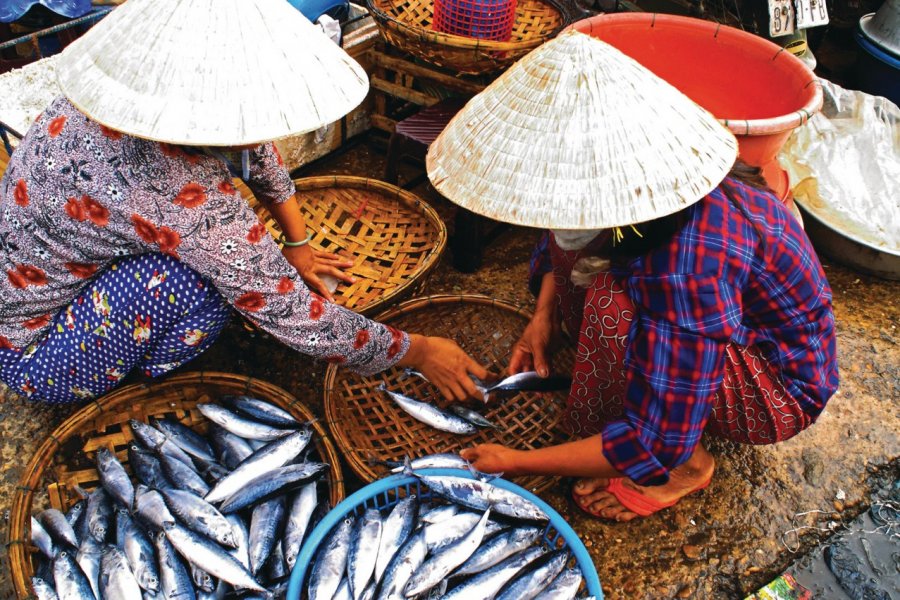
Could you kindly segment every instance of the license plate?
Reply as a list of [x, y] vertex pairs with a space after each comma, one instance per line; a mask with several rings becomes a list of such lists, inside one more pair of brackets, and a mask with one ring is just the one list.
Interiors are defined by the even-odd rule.
[[796, 27], [799, 29], [804, 29], [829, 24], [829, 19], [825, 0], [796, 0]]
[[793, 0], [768, 0], [769, 10], [769, 35], [773, 38], [792, 34], [795, 30], [795, 9]]

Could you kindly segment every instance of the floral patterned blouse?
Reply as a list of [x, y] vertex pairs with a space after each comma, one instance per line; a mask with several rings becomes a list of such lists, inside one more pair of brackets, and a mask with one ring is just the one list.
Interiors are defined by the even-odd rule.
[[[52, 317], [69, 304], [88, 280], [123, 256], [159, 251], [173, 256], [212, 281], [228, 302], [262, 328], [299, 352], [347, 365], [364, 374], [379, 372], [396, 363], [409, 348], [408, 335], [328, 302], [310, 291], [232, 184], [227, 164], [216, 158], [180, 147], [135, 138], [107, 128], [82, 115], [64, 98], [57, 98], [35, 122], [13, 155], [0, 186], [0, 266], [7, 277], [0, 277], [0, 348], [24, 349], [44, 334]], [[285, 202], [295, 190], [275, 146], [270, 143], [251, 151], [249, 186], [260, 202]]]

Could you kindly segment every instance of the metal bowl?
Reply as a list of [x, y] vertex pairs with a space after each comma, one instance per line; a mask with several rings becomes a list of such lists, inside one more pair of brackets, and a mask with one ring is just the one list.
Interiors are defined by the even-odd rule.
[[862, 272], [891, 280], [900, 280], [900, 248], [887, 246], [884, 242], [880, 242], [860, 225], [847, 219], [826, 205], [814, 206], [810, 203], [795, 198], [795, 202], [800, 208], [804, 218], [805, 229], [816, 250], [826, 256], [840, 263]]

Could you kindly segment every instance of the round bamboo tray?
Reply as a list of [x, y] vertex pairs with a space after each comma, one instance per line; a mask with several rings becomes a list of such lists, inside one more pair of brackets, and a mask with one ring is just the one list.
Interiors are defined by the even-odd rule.
[[[377, 386], [384, 381], [388, 389], [443, 407], [449, 405], [432, 385], [415, 376], [406, 375], [400, 367], [373, 376], [365, 377], [331, 365], [326, 373], [324, 404], [329, 426], [336, 444], [351, 467], [363, 480], [370, 482], [383, 476], [387, 469], [378, 461], [397, 461], [437, 453], [457, 453], [464, 448], [483, 443], [497, 443], [521, 449], [545, 447], [566, 441], [570, 438], [561, 428], [566, 392], [500, 394], [485, 406], [478, 402], [470, 406], [499, 426], [501, 430], [481, 429], [474, 435], [458, 435], [441, 431], [416, 420], [390, 400]], [[376, 320], [404, 330], [412, 330], [424, 335], [441, 336], [453, 339], [476, 360], [495, 373], [500, 373], [506, 368], [512, 348], [531, 318], [529, 312], [502, 301], [475, 295], [448, 296], [413, 299], [377, 316]], [[552, 485], [554, 478], [530, 476], [513, 478], [516, 484], [539, 493]], [[554, 367], [557, 372], [571, 373], [574, 351], [568, 347], [554, 355]]]
[[[415, 195], [401, 188], [378, 180], [359, 177], [337, 175], [294, 179], [298, 197], [312, 237], [310, 243], [313, 247], [352, 258], [354, 266], [346, 270], [358, 280], [352, 284], [340, 284], [334, 294], [335, 302], [359, 313], [370, 315], [407, 297], [421, 293], [429, 275], [438, 262], [447, 242], [446, 226], [435, 210]], [[276, 240], [282, 233], [277, 222], [244, 186], [242, 192]]]
[[368, 8], [384, 38], [390, 44], [431, 64], [464, 74], [474, 75], [495, 72], [504, 69], [529, 52], [558, 33], [569, 21], [564, 10], [552, 0], [518, 0], [515, 19], [510, 39], [504, 42], [466, 37], [435, 31], [431, 27], [434, 5], [432, 0], [367, 0]]
[[314, 445], [319, 457], [331, 466], [327, 478], [327, 498], [334, 507], [344, 498], [344, 485], [338, 457], [325, 429], [305, 405], [281, 388], [255, 378], [219, 372], [191, 372], [179, 375], [158, 383], [130, 385], [119, 389], [87, 405], [61, 424], [41, 445], [31, 460], [14, 494], [9, 520], [8, 547], [13, 584], [18, 598], [34, 598], [30, 578], [34, 572], [31, 560], [34, 549], [30, 543], [30, 521], [34, 497], [45, 490], [49, 506], [65, 512], [78, 498], [75, 485], [89, 491], [99, 485], [98, 475], [93, 466], [93, 453], [100, 447], [110, 448], [128, 469], [127, 448], [133, 436], [127, 423], [131, 418], [147, 423], [150, 417], [170, 416], [202, 433], [209, 422], [196, 410], [196, 404], [216, 400], [219, 396], [229, 394], [244, 394], [268, 401], [288, 411], [300, 421], [309, 421], [315, 432]]

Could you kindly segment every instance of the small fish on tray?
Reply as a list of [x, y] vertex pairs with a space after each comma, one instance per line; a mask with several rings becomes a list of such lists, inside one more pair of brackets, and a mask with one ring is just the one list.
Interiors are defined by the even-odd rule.
[[465, 435], [470, 435], [477, 432], [477, 427], [468, 421], [462, 418], [444, 411], [433, 405], [419, 401], [399, 393], [388, 390], [384, 383], [377, 388], [387, 394], [406, 412], [417, 420], [442, 431]]
[[[568, 375], [552, 374], [542, 378], [536, 371], [527, 371], [518, 373], [496, 381], [483, 381], [473, 376], [469, 375], [477, 389], [481, 392], [483, 401], [487, 403], [491, 394], [495, 392], [540, 392], [569, 391], [573, 379]], [[428, 382], [427, 376], [413, 369], [405, 369], [404, 373], [408, 376], [416, 376]]]
[[[282, 598], [285, 577], [296, 561], [305, 537], [315, 524], [317, 508], [327, 506], [318, 499], [317, 482], [325, 476], [329, 466], [305, 454], [313, 440], [314, 430], [279, 407], [246, 395], [221, 398], [234, 412], [218, 404], [206, 403], [197, 407], [211, 422], [206, 436], [171, 418], [151, 419], [151, 424], [130, 420], [132, 439], [127, 448], [131, 475], [110, 448], [99, 447], [94, 457], [100, 485], [90, 492], [75, 488], [84, 498], [65, 514], [51, 508], [36, 514], [31, 520], [31, 538], [40, 551], [31, 559], [36, 566], [33, 587], [38, 598], [118, 599], [234, 597], [233, 589], [260, 593], [257, 597]], [[262, 445], [254, 451], [251, 441]]]

